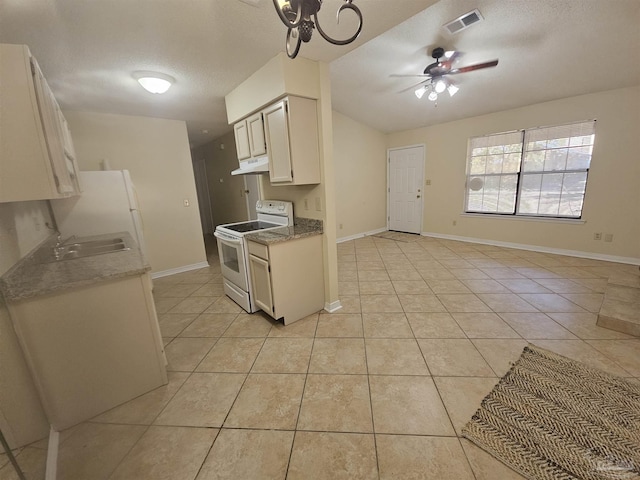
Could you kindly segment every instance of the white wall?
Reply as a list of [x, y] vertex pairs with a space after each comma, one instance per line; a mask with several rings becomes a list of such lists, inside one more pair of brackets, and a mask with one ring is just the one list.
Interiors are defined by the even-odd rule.
[[[7, 309], [0, 294], [0, 428], [12, 447], [22, 446], [44, 437], [48, 434], [48, 424], [17, 339]], [[19, 260], [30, 252], [51, 235], [44, 223], [51, 222], [47, 201], [33, 201], [29, 202], [0, 203], [0, 275], [6, 272]]]
[[333, 121], [335, 180], [337, 231], [338, 239], [386, 228], [386, 192], [387, 188], [386, 145], [386, 135], [335, 111], [333, 111]]
[[[130, 171], [138, 195], [149, 259], [153, 273], [200, 266], [206, 261], [202, 229], [200, 222], [193, 170], [185, 122], [153, 118], [82, 112], [64, 112], [72, 133], [80, 170], [101, 170], [101, 160], [108, 159], [111, 169], [126, 169]], [[184, 207], [182, 202], [189, 199], [190, 207]]]
[[[438, 234], [536, 246], [544, 248], [578, 251], [593, 256], [640, 263], [640, 162], [638, 158], [638, 135], [640, 131], [640, 86], [558, 100], [414, 130], [390, 134], [388, 140], [388, 148], [424, 143], [426, 147], [425, 179], [431, 179], [431, 186], [425, 187], [425, 203], [423, 231]], [[469, 137], [532, 127], [560, 124], [597, 118], [596, 135], [583, 212], [584, 223], [565, 223], [550, 221], [533, 221], [460, 215], [463, 211], [467, 142]], [[615, 235], [612, 243], [593, 240], [593, 232], [609, 233]]]

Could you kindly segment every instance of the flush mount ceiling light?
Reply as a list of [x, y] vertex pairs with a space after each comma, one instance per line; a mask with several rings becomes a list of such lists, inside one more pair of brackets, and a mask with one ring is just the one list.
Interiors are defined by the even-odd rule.
[[300, 49], [301, 42], [309, 42], [312, 36], [313, 30], [317, 27], [319, 34], [327, 41], [335, 45], [346, 45], [354, 41], [359, 35], [362, 29], [363, 19], [362, 14], [359, 8], [352, 4], [353, 0], [344, 0], [344, 4], [339, 7], [336, 16], [339, 24], [339, 17], [343, 10], [352, 10], [358, 16], [358, 24], [356, 32], [350, 37], [344, 40], [338, 40], [334, 39], [324, 32], [319, 23], [317, 15], [321, 7], [322, 0], [273, 0], [274, 5], [279, 16], [282, 21], [288, 29], [286, 39], [286, 47], [287, 55], [292, 59], [296, 57]]
[[165, 93], [171, 86], [175, 82], [175, 78], [161, 73], [148, 71], [138, 71], [133, 73], [133, 77], [137, 80], [144, 89], [151, 93], [158, 94]]

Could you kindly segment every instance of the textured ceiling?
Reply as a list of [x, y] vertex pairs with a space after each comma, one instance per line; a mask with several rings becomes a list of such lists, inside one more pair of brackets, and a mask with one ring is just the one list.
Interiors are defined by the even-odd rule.
[[[385, 132], [403, 130], [574, 95], [640, 84], [640, 0], [431, 0], [353, 0], [363, 11], [365, 24], [361, 37], [350, 46], [337, 47], [324, 42], [316, 32], [310, 44], [303, 45], [300, 56], [331, 63], [333, 105], [336, 110]], [[25, 43], [31, 48], [63, 109], [149, 116], [186, 120], [192, 145], [198, 145], [228, 132], [224, 96], [284, 48], [285, 29], [276, 15], [271, 0], [252, 0], [257, 6], [233, 0], [0, 0], [0, 43]], [[498, 67], [456, 76], [461, 91], [453, 98], [442, 98], [437, 108], [425, 98], [418, 100], [411, 91], [396, 93], [412, 85], [413, 79], [388, 77], [392, 73], [420, 73], [432, 59], [427, 54], [438, 45], [466, 52], [459, 65], [500, 58]], [[167, 95], [159, 96], [144, 92], [131, 76], [135, 70], [152, 70], [171, 75], [178, 80]], [[486, 20], [452, 37], [443, 32], [441, 25], [477, 7]], [[338, 30], [333, 26], [335, 11], [343, 0], [324, 0], [322, 12], [323, 28], [337, 36], [347, 36], [353, 22], [345, 15]]]
[[[0, 0], [0, 43], [27, 44], [40, 64], [43, 72], [63, 109], [149, 116], [186, 120], [191, 143], [197, 145], [216, 138], [230, 130], [226, 118], [224, 96], [284, 48], [286, 29], [275, 12], [272, 0], [251, 0], [256, 6], [234, 0]], [[365, 17], [365, 27], [357, 41], [345, 47], [329, 45], [316, 33], [309, 44], [303, 45], [300, 56], [329, 62], [369, 40], [432, 4], [436, 0], [400, 0], [393, 3], [402, 8], [387, 9], [388, 0], [356, 0]], [[177, 81], [167, 94], [160, 96], [144, 92], [131, 75], [137, 70], [158, 71], [175, 77]], [[347, 11], [341, 19], [340, 31], [335, 28], [335, 13], [342, 0], [324, 0], [321, 13], [325, 30], [342, 37], [349, 36], [348, 27], [354, 24]]]
[[[640, 0], [443, 0], [331, 63], [333, 105], [336, 110], [385, 132], [400, 131], [571, 96], [640, 84]], [[420, 74], [433, 59], [429, 55], [436, 45], [465, 52], [457, 66], [499, 59], [498, 67], [451, 76], [461, 89], [454, 97], [440, 95], [437, 107], [425, 97], [418, 101], [411, 88], [403, 93], [397, 93], [421, 80], [410, 78], [390, 78], [389, 74]], [[454, 35], [449, 35], [440, 27], [477, 7], [485, 19]]]

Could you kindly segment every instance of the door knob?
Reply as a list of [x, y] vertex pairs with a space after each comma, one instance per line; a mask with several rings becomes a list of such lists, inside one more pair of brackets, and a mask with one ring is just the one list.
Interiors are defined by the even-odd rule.
[[417, 195], [416, 198], [420, 198], [420, 195]]

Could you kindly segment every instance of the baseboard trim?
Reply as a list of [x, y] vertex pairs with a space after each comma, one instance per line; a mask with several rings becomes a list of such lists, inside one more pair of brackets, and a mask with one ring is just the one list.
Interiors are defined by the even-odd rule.
[[324, 310], [325, 310], [330, 313], [333, 313], [341, 309], [342, 307], [340, 300], [339, 300], [329, 303], [325, 303]]
[[175, 268], [157, 272], [153, 272], [151, 275], [152, 279], [154, 279], [173, 275], [200, 269], [205, 268], [210, 266], [207, 261], [194, 264], [187, 265], [180, 267]]
[[429, 232], [421, 232], [422, 236], [480, 244], [512, 248], [530, 251], [555, 254], [596, 260], [635, 265], [640, 265], [640, 258], [627, 257], [572, 250], [555, 248], [501, 241], [483, 239], [471, 237], [467, 237]]
[[356, 239], [361, 238], [368, 236], [373, 235], [380, 233], [385, 232], [388, 230], [386, 226], [382, 228], [378, 229], [345, 237], [338, 238], [336, 241], [337, 243], [341, 243]]
[[45, 472], [45, 480], [56, 480], [57, 476], [57, 469], [59, 446], [59, 432], [51, 428], [49, 437], [46, 461]]

